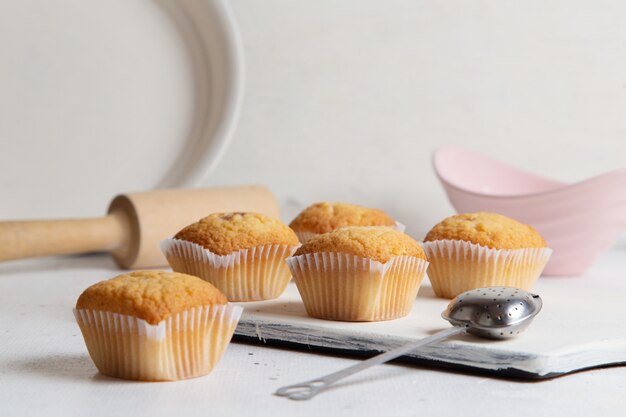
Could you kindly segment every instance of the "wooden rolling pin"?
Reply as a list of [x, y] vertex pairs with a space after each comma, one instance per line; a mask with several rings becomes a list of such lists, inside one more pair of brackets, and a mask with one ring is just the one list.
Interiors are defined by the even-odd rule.
[[110, 252], [119, 266], [126, 269], [162, 266], [168, 264], [159, 249], [159, 242], [166, 237], [170, 237], [185, 226], [211, 213], [217, 212], [244, 211], [256, 212], [279, 218], [279, 209], [276, 199], [267, 188], [260, 186], [238, 186], [221, 188], [164, 190], [120, 195], [114, 198], [109, 207], [107, 216], [98, 218], [58, 220], [16, 221], [0, 222], [0, 261], [42, 256], [74, 254], [101, 251]]

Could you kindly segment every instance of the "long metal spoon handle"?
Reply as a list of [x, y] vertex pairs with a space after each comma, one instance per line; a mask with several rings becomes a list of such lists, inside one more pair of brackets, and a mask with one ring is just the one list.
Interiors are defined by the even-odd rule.
[[294, 400], [307, 400], [313, 397], [320, 392], [336, 382], [373, 366], [381, 364], [399, 357], [420, 347], [446, 339], [455, 335], [467, 332], [467, 327], [454, 327], [440, 331], [433, 335], [399, 347], [356, 364], [339, 371], [311, 380], [279, 388], [274, 395], [289, 397], [288, 398]]

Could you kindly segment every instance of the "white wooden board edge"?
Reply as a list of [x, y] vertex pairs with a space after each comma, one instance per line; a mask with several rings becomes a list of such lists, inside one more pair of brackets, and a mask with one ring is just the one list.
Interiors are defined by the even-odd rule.
[[[532, 378], [547, 378], [589, 368], [626, 363], [626, 332], [619, 330], [615, 322], [619, 316], [621, 293], [587, 288], [561, 288], [567, 283], [547, 279], [537, 284], [536, 292], [541, 293], [545, 303], [544, 311], [538, 316], [525, 333], [513, 339], [502, 341], [489, 341], [469, 335], [459, 336], [432, 346], [427, 346], [402, 358], [405, 362], [416, 362], [493, 372], [507, 376], [516, 376]], [[431, 287], [422, 288], [412, 311], [406, 318], [387, 322], [365, 323], [334, 322], [307, 317], [295, 286], [291, 284], [283, 296], [276, 300], [251, 303], [239, 303], [246, 308], [235, 333], [238, 339], [273, 345], [290, 345], [306, 350], [319, 350], [334, 351], [346, 354], [371, 355], [429, 335], [446, 327], [447, 323], [438, 316], [448, 301], [431, 297]], [[601, 309], [608, 319], [599, 321], [597, 315], [587, 313]]]

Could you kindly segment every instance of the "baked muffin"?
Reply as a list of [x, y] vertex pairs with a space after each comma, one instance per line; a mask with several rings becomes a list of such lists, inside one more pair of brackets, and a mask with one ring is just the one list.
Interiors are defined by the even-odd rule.
[[239, 306], [229, 305], [225, 296], [212, 285], [196, 277], [174, 272], [148, 271], [136, 271], [94, 284], [85, 290], [78, 299], [74, 313], [84, 338], [89, 353], [99, 371], [106, 375], [127, 379], [154, 381], [176, 380], [196, 377], [208, 374], [221, 357], [231, 339], [243, 309]]
[[545, 240], [532, 227], [502, 215], [491, 213], [479, 212], [452, 216], [445, 219], [430, 230], [424, 240], [424, 248], [430, 262], [428, 273], [433, 289], [438, 296], [446, 298], [453, 298], [463, 292], [476, 288], [495, 286], [508, 286], [528, 290], [540, 275], [548, 260], [552, 251], [548, 248]]
[[254, 213], [216, 213], [208, 216], [178, 232], [173, 239], [166, 239], [160, 246], [173, 270], [197, 276], [211, 283], [224, 293], [229, 301], [252, 301], [272, 299], [280, 296], [291, 279], [291, 275], [285, 261], [296, 249], [299, 243], [296, 235], [288, 226], [273, 218]]
[[301, 242], [304, 243], [314, 236], [321, 234], [326, 233], [341, 227], [352, 226], [385, 226], [393, 228], [397, 230], [404, 231], [404, 225], [397, 222], [381, 210], [368, 208], [352, 204], [337, 202], [319, 202], [308, 207], [304, 210], [290, 223], [290, 227], [294, 230]]
[[292, 257], [287, 260], [308, 314], [313, 317], [332, 320], [355, 321], [377, 321], [394, 319], [407, 315], [411, 309], [428, 264], [425, 253], [417, 242], [406, 234], [384, 226], [364, 227], [351, 226], [337, 229], [331, 232], [315, 236], [301, 246]]

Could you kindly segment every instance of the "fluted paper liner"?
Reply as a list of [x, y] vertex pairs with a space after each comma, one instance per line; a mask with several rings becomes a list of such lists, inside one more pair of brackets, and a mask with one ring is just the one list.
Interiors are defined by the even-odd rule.
[[[319, 235], [319, 233], [312, 232], [306, 231], [300, 231], [294, 230], [294, 231], [298, 238], [301, 243], [305, 243], [313, 237]], [[392, 229], [402, 232], [404, 232], [406, 227], [405, 225], [401, 223], [396, 221], [394, 226], [388, 226]]]
[[301, 243], [305, 243], [312, 238], [318, 235], [319, 235], [319, 233], [304, 231], [300, 231], [294, 230], [295, 233]]
[[423, 247], [430, 262], [427, 272], [434, 291], [437, 296], [451, 299], [466, 291], [477, 288], [493, 286], [515, 287], [529, 290], [541, 274], [553, 251], [548, 248], [494, 249], [469, 242], [460, 240], [437, 240], [423, 243]]
[[255, 301], [273, 299], [279, 297], [284, 291], [291, 278], [290, 272], [284, 260], [293, 254], [298, 246], [284, 245], [263, 245], [241, 250], [225, 255], [218, 255], [193, 242], [175, 239], [167, 239], [161, 242], [161, 249], [173, 270], [199, 277], [209, 282], [219, 289], [226, 296], [229, 301]]
[[230, 305], [215, 305], [195, 308], [178, 313], [154, 325], [132, 316], [88, 309], [75, 309], [74, 313], [84, 338], [89, 353], [98, 370], [103, 374], [126, 379], [152, 381], [167, 381], [191, 378], [208, 374], [221, 358], [232, 337], [243, 310], [240, 306]]
[[296, 284], [309, 316], [323, 319], [347, 321], [376, 321], [389, 320], [405, 316], [410, 312], [429, 262], [419, 258], [410, 256], [396, 257], [385, 263], [349, 254], [328, 252], [305, 254], [288, 258], [287, 263], [292, 272]]

